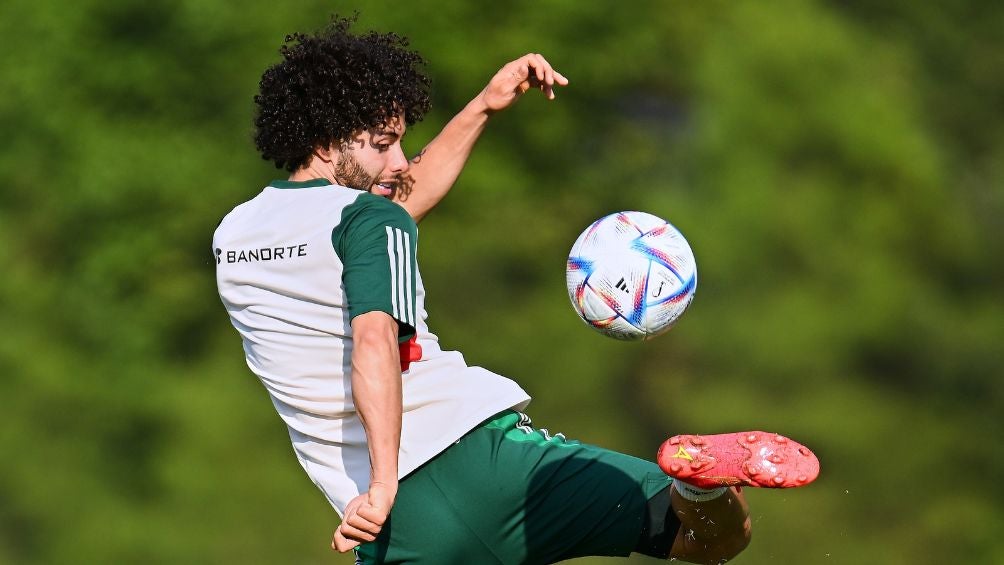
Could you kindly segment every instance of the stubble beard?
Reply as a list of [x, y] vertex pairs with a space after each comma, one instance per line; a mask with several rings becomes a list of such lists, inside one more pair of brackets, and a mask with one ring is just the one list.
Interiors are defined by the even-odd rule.
[[377, 177], [369, 175], [357, 160], [349, 153], [343, 152], [340, 155], [334, 172], [335, 180], [340, 185], [364, 191], [370, 191]]

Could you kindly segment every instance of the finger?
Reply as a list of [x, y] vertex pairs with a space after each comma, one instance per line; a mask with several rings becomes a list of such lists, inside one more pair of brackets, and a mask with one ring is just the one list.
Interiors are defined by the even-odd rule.
[[550, 66], [541, 54], [535, 54], [535, 60], [537, 73], [539, 82], [538, 86], [543, 93], [549, 98], [551, 98], [550, 91], [551, 84], [553, 84], [553, 76]]
[[539, 67], [537, 67], [543, 71], [543, 77], [540, 85], [540, 89], [544, 94], [547, 99], [554, 99], [555, 96], [553, 90], [554, 79], [553, 70], [550, 65], [542, 55], [538, 54], [536, 56]]
[[365, 500], [361, 495], [349, 501], [345, 508], [343, 520], [355, 514], [357, 510], [365, 501]]
[[544, 67], [546, 63], [542, 63], [542, 59], [541, 55], [534, 53], [529, 53], [525, 58], [529, 67], [533, 69], [533, 73], [537, 80], [541, 82], [545, 81], [545, 74]]
[[363, 516], [357, 514], [351, 519], [343, 522], [343, 526], [347, 526], [359, 531], [372, 535], [377, 535], [382, 528], [382, 519], [380, 525]]
[[353, 524], [343, 523], [338, 530], [346, 539], [353, 540], [359, 542], [369, 542], [375, 540], [379, 532], [371, 532], [366, 529], [362, 529]]
[[555, 99], [554, 85], [565, 86], [569, 83], [568, 79], [554, 68], [543, 56], [538, 54], [540, 64], [545, 72], [545, 77], [541, 89], [547, 96], [548, 99]]
[[347, 539], [339, 535], [333, 540], [331, 548], [341, 553], [344, 553], [361, 544], [356, 541]]
[[387, 512], [381, 508], [374, 506], [367, 505], [360, 508], [357, 513], [359, 517], [363, 518], [368, 522], [379, 528], [382, 527], [386, 520], [387, 516]]
[[554, 70], [550, 64], [542, 54], [536, 54], [536, 56], [544, 75], [542, 79], [545, 84], [549, 85], [553, 84], [554, 80]]
[[332, 549], [333, 549], [342, 553], [346, 552], [361, 544], [360, 542], [347, 539], [344, 535], [343, 536], [339, 528], [335, 533], [332, 542]]

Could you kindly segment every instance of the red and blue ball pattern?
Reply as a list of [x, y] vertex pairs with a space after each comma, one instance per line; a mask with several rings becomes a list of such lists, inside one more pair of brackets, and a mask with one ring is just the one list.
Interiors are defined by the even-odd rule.
[[697, 281], [696, 262], [688, 242], [676, 228], [661, 218], [644, 212], [626, 211], [610, 214], [596, 221], [583, 232], [572, 247], [566, 267], [566, 278], [570, 299], [581, 319], [604, 335], [625, 340], [649, 339], [670, 329], [688, 307], [695, 294]]

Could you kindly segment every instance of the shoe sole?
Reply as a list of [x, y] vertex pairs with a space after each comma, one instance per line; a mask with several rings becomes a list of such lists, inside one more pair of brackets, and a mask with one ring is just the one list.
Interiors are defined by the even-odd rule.
[[713, 488], [723, 486], [747, 486], [763, 488], [791, 488], [807, 485], [816, 479], [819, 473], [819, 461], [808, 448], [782, 435], [758, 431], [703, 436], [697, 435], [684, 435], [674, 436], [661, 445], [657, 458], [658, 464], [667, 475], [701, 488]]

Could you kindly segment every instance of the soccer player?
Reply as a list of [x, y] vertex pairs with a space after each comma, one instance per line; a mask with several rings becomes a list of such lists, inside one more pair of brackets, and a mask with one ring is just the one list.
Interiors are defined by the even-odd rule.
[[746, 502], [737, 486], [797, 487], [814, 479], [819, 467], [809, 451], [784, 437], [761, 433], [673, 437], [660, 448], [658, 464], [571, 440], [535, 427], [521, 411], [531, 399], [514, 381], [467, 363], [458, 352], [444, 351], [426, 324], [425, 294], [417, 262], [417, 224], [450, 190], [492, 114], [508, 108], [531, 88], [550, 98], [569, 81], [537, 53], [508, 62], [414, 159], [407, 159], [400, 146], [407, 127], [421, 120], [431, 104], [422, 60], [397, 34], [352, 33], [352, 20], [337, 19], [314, 35], [293, 34], [281, 48], [282, 60], [264, 72], [256, 100], [255, 142], [262, 156], [290, 173], [229, 213], [213, 235], [219, 293], [243, 342], [247, 363], [264, 385], [287, 428], [299, 463], [342, 518], [331, 543], [338, 552], [354, 550], [360, 563], [548, 563], [585, 555], [628, 555], [631, 551], [710, 564], [733, 558], [749, 543], [750, 524]]

